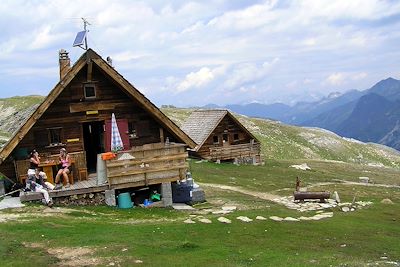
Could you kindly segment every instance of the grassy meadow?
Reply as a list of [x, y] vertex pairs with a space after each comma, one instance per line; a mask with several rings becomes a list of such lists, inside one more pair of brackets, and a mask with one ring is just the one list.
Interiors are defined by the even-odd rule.
[[[357, 200], [372, 201], [374, 204], [352, 212], [344, 213], [337, 208], [331, 209], [335, 216], [318, 221], [278, 222], [268, 219], [264, 221], [256, 220], [247, 223], [237, 220], [237, 216], [246, 216], [253, 219], [257, 216], [289, 216], [296, 217], [315, 214], [315, 212], [299, 212], [269, 201], [252, 196], [210, 186], [204, 186], [208, 202], [195, 205], [196, 211], [189, 212], [158, 208], [148, 209], [137, 208], [125, 210], [108, 207], [58, 207], [50, 209], [34, 203], [20, 209], [0, 211], [0, 261], [3, 266], [115, 266], [370, 266], [398, 266], [400, 259], [400, 188], [366, 186], [342, 183], [345, 181], [358, 181], [359, 176], [369, 176], [374, 184], [400, 185], [399, 169], [371, 167], [353, 164], [321, 161], [307, 161], [311, 171], [297, 170], [288, 166], [304, 161], [267, 160], [264, 166], [238, 166], [231, 164], [217, 164], [190, 160], [190, 170], [198, 183], [227, 185], [242, 188], [256, 192], [270, 192], [276, 195], [287, 196], [293, 192], [295, 176], [300, 176], [304, 185], [317, 185], [316, 189], [338, 191], [342, 201], [351, 201], [355, 195]], [[226, 205], [238, 207], [235, 212], [225, 215], [210, 214], [209, 209], [217, 210]], [[220, 215], [232, 220], [232, 224], [224, 224], [217, 221]], [[383, 198], [390, 198], [394, 204], [381, 204]], [[198, 218], [208, 218], [212, 223], [201, 223]], [[184, 220], [192, 218], [195, 224], [185, 224]]]
[[[290, 126], [269, 120], [249, 118], [237, 115], [239, 120], [260, 139], [265, 164], [260, 166], [238, 166], [231, 164], [218, 164], [194, 160], [188, 162], [194, 178], [205, 190], [207, 202], [195, 205], [195, 211], [181, 211], [159, 208], [145, 209], [137, 208], [125, 210], [104, 206], [92, 207], [88, 206], [58, 207], [51, 209], [39, 204], [29, 204], [25, 207], [0, 211], [0, 266], [214, 266], [400, 266], [400, 152], [378, 145], [361, 143], [354, 140], [345, 139], [324, 130]], [[302, 181], [302, 185], [310, 190], [325, 190], [338, 192], [342, 202], [361, 201], [372, 201], [371, 205], [349, 212], [343, 212], [338, 207], [325, 210], [333, 213], [333, 217], [317, 221], [279, 222], [271, 220], [271, 216], [289, 217], [314, 216], [316, 211], [300, 212], [260, 197], [259, 193], [280, 197], [291, 196], [294, 190], [295, 180], [298, 175]], [[168, 108], [162, 110], [180, 126], [192, 110]], [[236, 211], [225, 215], [214, 214], [226, 206], [236, 206]], [[294, 169], [290, 165], [306, 163], [312, 170], [305, 171]], [[369, 177], [372, 185], [366, 186], [359, 183], [359, 177]], [[236, 219], [241, 215], [254, 220], [248, 223]], [[221, 216], [232, 221], [229, 225], [218, 221]], [[390, 199], [391, 204], [382, 203], [382, 199]], [[256, 216], [263, 216], [268, 220], [257, 220]], [[206, 218], [212, 223], [203, 223]], [[227, 185], [231, 189], [220, 189]], [[184, 223], [189, 219], [195, 223]]]

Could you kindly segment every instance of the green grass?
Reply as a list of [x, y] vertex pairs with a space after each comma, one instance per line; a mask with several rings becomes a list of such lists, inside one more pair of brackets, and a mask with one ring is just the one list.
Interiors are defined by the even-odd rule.
[[17, 110], [28, 108], [34, 105], [39, 104], [43, 101], [45, 97], [43, 96], [35, 95], [31, 95], [29, 96], [17, 96], [8, 98], [4, 98], [0, 99], [0, 106], [3, 108], [11, 107], [16, 109]]
[[[294, 222], [254, 221], [248, 224], [237, 220], [236, 216], [247, 216], [253, 219], [257, 216], [312, 216], [316, 212], [300, 213], [271, 202], [234, 192], [206, 187], [208, 203], [195, 206], [201, 211], [208, 208], [217, 208], [225, 204], [238, 205], [238, 210], [224, 217], [232, 219], [232, 224], [221, 224], [216, 220], [220, 215], [206, 214], [202, 215], [214, 222], [210, 224], [184, 224], [183, 221], [189, 217], [189, 213], [165, 209], [136, 209], [123, 210], [107, 207], [74, 207], [72, 212], [49, 216], [42, 206], [30, 205], [20, 210], [10, 210], [1, 212], [0, 217], [9, 214], [18, 214], [22, 216], [20, 220], [0, 223], [0, 259], [2, 266], [43, 266], [65, 264], [63, 260], [48, 252], [48, 250], [60, 248], [66, 249], [83, 247], [93, 249], [93, 255], [79, 256], [96, 258], [98, 265], [107, 265], [112, 262], [120, 266], [135, 266], [137, 260], [144, 261], [139, 266], [364, 266], [368, 264], [386, 266], [381, 256], [386, 256], [391, 261], [400, 261], [400, 232], [398, 227], [400, 219], [400, 190], [395, 188], [381, 188], [347, 185], [338, 183], [315, 188], [318, 189], [337, 190], [344, 201], [351, 201], [354, 195], [360, 200], [374, 201], [372, 205], [351, 213], [344, 213], [333, 208], [334, 217], [320, 221]], [[222, 184], [242, 187], [255, 191], [265, 191], [285, 195], [291, 195], [295, 176], [300, 175], [305, 183], [328, 182], [340, 178], [356, 182], [365, 170], [358, 165], [312, 161], [308, 163], [312, 170], [306, 172], [287, 167], [297, 161], [268, 161], [265, 166], [237, 166], [230, 164], [196, 163], [193, 159], [190, 163], [192, 174], [198, 182]], [[398, 184], [400, 175], [398, 169], [380, 168], [367, 169], [374, 177], [374, 182], [394, 184]], [[379, 202], [384, 198], [389, 198], [395, 203], [389, 206]], [[25, 243], [41, 245], [32, 249]]]
[[[113, 262], [115, 266], [333, 266], [396, 266], [380, 258], [384, 256], [390, 261], [400, 262], [400, 189], [344, 184], [343, 181], [359, 182], [359, 176], [368, 176], [374, 184], [400, 185], [399, 155], [395, 152], [372, 145], [350, 142], [331, 134], [319, 131], [280, 124], [272, 121], [239, 117], [260, 139], [265, 162], [264, 166], [238, 166], [231, 164], [199, 163], [195, 160], [188, 161], [195, 181], [202, 183], [229, 185], [256, 192], [269, 192], [276, 195], [287, 196], [292, 194], [296, 177], [300, 177], [304, 186], [329, 183], [313, 187], [313, 190], [337, 191], [343, 201], [351, 201], [355, 196], [356, 200], [373, 201], [372, 205], [350, 213], [344, 213], [335, 208], [333, 218], [318, 221], [278, 222], [270, 220], [247, 223], [236, 220], [236, 216], [247, 216], [253, 219], [257, 216], [275, 216], [286, 217], [313, 216], [315, 212], [301, 213], [269, 201], [232, 191], [209, 187], [205, 187], [208, 202], [196, 205], [197, 210], [193, 215], [201, 214], [214, 222], [210, 224], [197, 223], [185, 225], [184, 220], [190, 218], [190, 213], [166, 209], [136, 209], [123, 210], [107, 207], [75, 207], [62, 213], [56, 208], [49, 212], [43, 206], [32, 204], [20, 209], [0, 211], [0, 260], [1, 266], [49, 266], [70, 264], [87, 265], [94, 262], [98, 265], [105, 266]], [[221, 224], [216, 219], [221, 216], [205, 212], [209, 208], [218, 209], [224, 205], [236, 205], [238, 210], [224, 217], [232, 219], [232, 224]], [[163, 109], [166, 114], [170, 116], [179, 124], [190, 114], [191, 110]], [[311, 171], [295, 170], [289, 165], [307, 163]], [[75, 256], [80, 248], [91, 249], [92, 254]], [[368, 163], [383, 163], [388, 168], [368, 166]], [[20, 216], [19, 219], [1, 222], [6, 216]], [[385, 197], [395, 202], [391, 205], [380, 203]]]

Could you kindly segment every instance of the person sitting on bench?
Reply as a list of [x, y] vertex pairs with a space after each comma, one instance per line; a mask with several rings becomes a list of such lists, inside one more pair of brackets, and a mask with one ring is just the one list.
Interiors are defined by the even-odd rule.
[[35, 169], [39, 167], [38, 166], [40, 163], [40, 158], [38, 153], [34, 148], [29, 155], [29, 159], [30, 165], [27, 173], [29, 177], [29, 175], [33, 175], [35, 173]]
[[66, 181], [66, 185], [65, 188], [69, 188], [70, 186], [69, 182], [68, 175], [71, 171], [71, 160], [69, 155], [66, 149], [65, 148], [61, 148], [60, 150], [60, 154], [59, 158], [61, 167], [60, 168], [56, 176], [55, 181], [56, 185], [56, 189], [60, 189], [62, 188], [62, 184], [59, 184], [61, 175], [64, 181]]
[[[43, 186], [39, 183], [36, 181], [43, 181], [43, 178], [41, 178], [39, 169], [35, 169], [35, 174], [31, 175], [29, 175], [27, 180], [26, 181], [26, 188], [27, 188], [34, 192], [38, 192], [43, 194], [45, 201], [47, 206], [52, 207], [53, 205], [53, 203], [50, 197], [48, 192], [45, 188], [44, 186]], [[45, 184], [45, 182], [42, 183]]]
[[49, 182], [47, 182], [47, 176], [45, 172], [39, 170], [41, 169], [37, 168], [35, 170], [35, 175], [34, 173], [35, 178], [35, 182], [38, 184], [39, 184], [44, 188], [48, 190], [53, 190], [55, 186]]

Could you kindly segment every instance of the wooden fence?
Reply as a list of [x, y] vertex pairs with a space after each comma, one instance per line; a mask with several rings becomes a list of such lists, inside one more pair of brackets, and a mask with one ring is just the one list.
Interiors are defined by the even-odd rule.
[[247, 144], [230, 145], [215, 147], [210, 147], [210, 160], [216, 161], [217, 160], [233, 160], [235, 159], [239, 161], [246, 161], [246, 159], [252, 160], [254, 164], [260, 162], [260, 143], [245, 143]]
[[117, 157], [114, 159], [106, 161], [107, 175], [109, 184], [111, 188], [123, 188], [139, 186], [145, 186], [153, 184], [159, 184], [165, 182], [169, 182], [184, 179], [188, 166], [186, 161], [188, 154], [184, 144], [177, 144], [173, 143], [169, 144], [159, 143], [154, 143], [136, 147], [131, 150], [117, 153]]

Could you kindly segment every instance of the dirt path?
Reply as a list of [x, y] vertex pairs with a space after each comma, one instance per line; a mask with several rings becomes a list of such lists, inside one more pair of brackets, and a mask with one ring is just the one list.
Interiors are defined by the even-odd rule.
[[215, 188], [237, 192], [255, 197], [265, 200], [269, 200], [270, 201], [275, 202], [277, 201], [273, 199], [276, 199], [281, 198], [281, 196], [272, 194], [267, 192], [257, 192], [244, 189], [240, 187], [234, 186], [230, 186], [218, 184], [203, 183], [199, 183], [199, 185], [206, 187], [210, 187]]
[[367, 183], [355, 182], [343, 180], [335, 182], [326, 182], [316, 183], [311, 185], [307, 185], [306, 188], [310, 188], [319, 186], [332, 185], [341, 185], [339, 184], [346, 185], [355, 185], [371, 187], [375, 187], [392, 188], [399, 188], [400, 190], [400, 186], [398, 185], [380, 184]]

